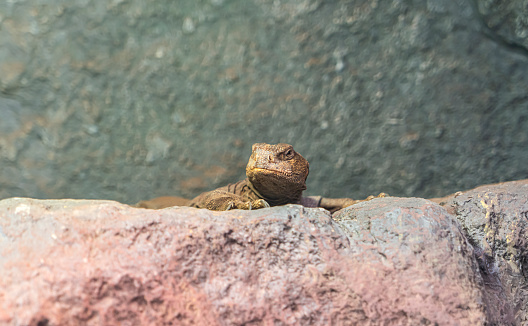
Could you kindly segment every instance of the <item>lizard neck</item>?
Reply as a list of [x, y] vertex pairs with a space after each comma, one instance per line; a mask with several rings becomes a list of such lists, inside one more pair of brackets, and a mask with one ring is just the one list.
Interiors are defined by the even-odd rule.
[[246, 181], [248, 186], [251, 190], [258, 198], [266, 200], [270, 206], [276, 206], [288, 204], [296, 204], [300, 203], [302, 197], [302, 193], [305, 188], [303, 188], [296, 190], [289, 191], [286, 193], [281, 193], [274, 196], [265, 195], [260, 191], [257, 188], [247, 177]]

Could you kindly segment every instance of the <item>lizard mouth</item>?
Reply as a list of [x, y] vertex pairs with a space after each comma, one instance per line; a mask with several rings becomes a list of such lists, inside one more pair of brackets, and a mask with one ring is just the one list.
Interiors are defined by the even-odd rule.
[[295, 173], [283, 171], [279, 170], [263, 168], [253, 167], [248, 170], [254, 173], [269, 173], [280, 174], [289, 176], [294, 174]]

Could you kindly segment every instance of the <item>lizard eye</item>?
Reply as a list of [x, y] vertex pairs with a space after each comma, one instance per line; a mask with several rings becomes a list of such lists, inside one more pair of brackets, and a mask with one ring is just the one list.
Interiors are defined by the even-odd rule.
[[294, 157], [294, 153], [293, 149], [288, 149], [288, 150], [284, 152], [284, 155], [285, 159], [292, 159]]

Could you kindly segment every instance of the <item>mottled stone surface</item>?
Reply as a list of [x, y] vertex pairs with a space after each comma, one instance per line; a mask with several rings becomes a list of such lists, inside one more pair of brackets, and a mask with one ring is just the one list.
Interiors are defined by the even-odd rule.
[[250, 212], [240, 211], [221, 213], [189, 208], [178, 208], [156, 211], [132, 208], [115, 202], [79, 201], [41, 201], [26, 199], [11, 199], [0, 202], [0, 251], [0, 325], [157, 325], [166, 324], [239, 325], [312, 323], [321, 325], [353, 318], [357, 320], [366, 319], [364, 312], [352, 310], [361, 308], [361, 301], [348, 286], [346, 277], [340, 273], [341, 257], [348, 247], [348, 240], [332, 221], [328, 214], [317, 209], [309, 210], [296, 206]]
[[477, 5], [478, 11], [481, 15], [484, 23], [490, 30], [490, 34], [495, 36], [507, 46], [517, 50], [525, 55], [528, 55], [528, 6], [526, 1], [511, 1], [489, 0], [469, 0]]
[[189, 208], [172, 208], [156, 211], [135, 208], [109, 201], [83, 201], [67, 200], [47, 201], [13, 198], [0, 203], [0, 325], [156, 325], [165, 324], [252, 325], [336, 324], [389, 325], [482, 325], [499, 317], [487, 314], [480, 276], [472, 247], [461, 232], [458, 222], [437, 205], [422, 199], [377, 199], [343, 210], [335, 216], [337, 223], [324, 210], [303, 208], [295, 205], [252, 211], [214, 212]]
[[354, 263], [349, 266], [346, 272], [351, 278], [352, 282], [350, 286], [363, 298], [370, 298], [364, 303], [371, 319], [377, 326], [380, 317], [388, 321], [393, 325], [482, 325], [486, 322], [496, 323], [502, 320], [492, 316], [486, 316], [486, 308], [480, 288], [484, 285], [479, 274], [472, 247], [465, 237], [457, 221], [441, 207], [425, 199], [381, 198], [348, 207], [334, 214], [334, 218], [343, 229], [350, 240], [350, 247]]
[[439, 196], [488, 183], [526, 178], [528, 155], [528, 98], [528, 55], [503, 41], [507, 38], [520, 47], [526, 45], [526, 1], [458, 0], [129, 0], [1, 0], [0, 11], [0, 197], [111, 199], [131, 204], [147, 198], [170, 195], [191, 198], [200, 193], [241, 179], [253, 142], [290, 143], [311, 163], [307, 195], [362, 198], [383, 192], [396, 196]]
[[528, 324], [528, 179], [514, 182], [482, 186], [472, 190], [458, 193], [443, 200], [445, 207], [454, 211], [457, 217], [468, 236], [469, 241], [473, 244], [481, 273], [485, 281], [485, 286], [486, 295], [491, 302], [488, 309], [504, 315], [514, 316], [519, 326]]
[[0, 325], [159, 325], [163, 324], [252, 325], [345, 325], [522, 325], [527, 322], [528, 214], [528, 180], [479, 187], [438, 200], [441, 204], [418, 198], [378, 198], [345, 208], [331, 216], [327, 211], [291, 205], [251, 211], [216, 212], [185, 207], [151, 210], [135, 208], [112, 201], [9, 199], [0, 201]]

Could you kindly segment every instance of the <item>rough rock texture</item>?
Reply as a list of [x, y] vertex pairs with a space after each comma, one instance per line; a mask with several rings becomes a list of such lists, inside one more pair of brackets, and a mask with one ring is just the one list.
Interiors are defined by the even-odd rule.
[[528, 181], [479, 188], [444, 199], [444, 207], [420, 198], [379, 198], [343, 209], [331, 216], [324, 210], [291, 205], [253, 211], [216, 212], [183, 207], [154, 210], [134, 208], [111, 201], [10, 199], [0, 201], [0, 325], [159, 325], [163, 324], [254, 325], [333, 324], [396, 325], [520, 325], [526, 321], [527, 255], [526, 221], [528, 192]]
[[2, 0], [0, 4], [0, 198], [14, 197], [111, 199], [129, 203], [158, 196], [177, 195], [191, 198], [200, 193], [241, 179], [253, 142], [290, 143], [311, 163], [307, 195], [361, 198], [382, 192], [397, 196], [438, 197], [481, 184], [525, 178], [528, 158], [528, 98], [528, 55], [503, 41], [508, 34], [519, 47], [526, 43], [526, 1], [456, 0], [130, 0]]
[[313, 323], [322, 325], [354, 318], [361, 320], [366, 318], [361, 310], [361, 301], [347, 285], [347, 277], [340, 274], [345, 262], [341, 258], [348, 248], [348, 240], [331, 220], [330, 215], [318, 209], [306, 210], [298, 206], [248, 212], [240, 211], [221, 213], [191, 208], [176, 208], [157, 211], [133, 208], [113, 202], [59, 200], [55, 201], [41, 201], [25, 199], [11, 199], [0, 202], [1, 221], [0, 290], [0, 321], [2, 325], [185, 325], [193, 323], [203, 325], [241, 325]]
[[483, 285], [474, 259], [473, 248], [466, 239], [457, 221], [441, 207], [425, 199], [382, 198], [348, 207], [334, 214], [334, 218], [343, 229], [350, 239], [350, 247], [353, 263], [344, 271], [352, 282], [350, 286], [365, 300], [365, 308], [369, 313], [369, 317], [378, 323], [380, 317], [395, 325], [431, 324], [436, 325], [482, 325], [486, 322], [496, 323], [502, 321], [494, 316], [486, 316], [486, 309], [480, 289]]
[[519, 325], [528, 325], [528, 180], [499, 184], [482, 186], [444, 199], [444, 205], [456, 214], [470, 241], [474, 246], [481, 273], [485, 281], [486, 296], [491, 302], [489, 309], [506, 316], [514, 316]]
[[502, 41], [505, 46], [518, 51], [524, 55], [528, 55], [528, 6], [526, 1], [511, 1], [489, 0], [471, 0], [476, 4], [478, 12], [482, 15], [484, 24], [490, 29], [490, 35], [500, 41]]

